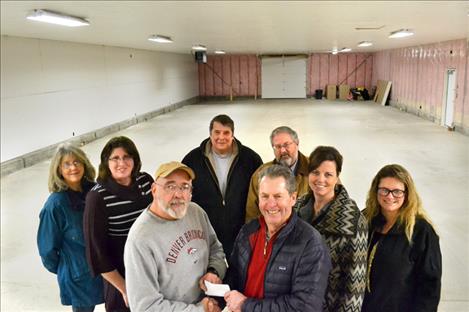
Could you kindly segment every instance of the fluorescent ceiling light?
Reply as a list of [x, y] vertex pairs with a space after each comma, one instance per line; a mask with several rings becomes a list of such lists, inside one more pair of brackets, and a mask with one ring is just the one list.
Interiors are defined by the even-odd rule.
[[368, 47], [373, 45], [373, 43], [369, 41], [363, 41], [359, 43], [358, 46], [359, 47]]
[[85, 19], [80, 17], [66, 15], [56, 12], [40, 9], [35, 9], [31, 14], [27, 16], [27, 19], [37, 21], [49, 23], [66, 26], [70, 27], [87, 26], [91, 24]]
[[217, 54], [226, 54], [226, 52], [222, 50], [215, 50], [214, 53]]
[[349, 52], [353, 50], [351, 48], [347, 48], [345, 47], [339, 50], [337, 48], [333, 48], [330, 52], [334, 55], [338, 55], [336, 54], [344, 52]]
[[148, 38], [149, 42], [150, 41], [161, 43], [172, 43], [173, 41], [169, 36], [157, 35], [153, 35]]
[[194, 46], [193, 45], [192, 49], [198, 51], [205, 51], [208, 49], [204, 46], [199, 44]]
[[410, 36], [414, 35], [414, 32], [412, 30], [406, 29], [402, 29], [400, 30], [391, 32], [389, 36], [389, 38], [401, 38]]

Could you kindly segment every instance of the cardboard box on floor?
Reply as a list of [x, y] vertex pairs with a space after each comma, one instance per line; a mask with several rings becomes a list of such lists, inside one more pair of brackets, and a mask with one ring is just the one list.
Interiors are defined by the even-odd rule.
[[342, 100], [346, 100], [348, 99], [350, 90], [350, 86], [348, 85], [339, 85], [339, 99]]
[[337, 86], [335, 85], [327, 85], [326, 96], [328, 100], [335, 100], [337, 97]]

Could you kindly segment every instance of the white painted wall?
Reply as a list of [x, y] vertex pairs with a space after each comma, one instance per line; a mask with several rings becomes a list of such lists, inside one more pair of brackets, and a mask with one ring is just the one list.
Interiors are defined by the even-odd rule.
[[197, 96], [198, 92], [198, 76], [197, 67], [191, 55], [178, 54], [105, 46], [36, 39], [2, 36], [1, 41], [1, 158], [2, 162], [13, 158], [90, 131]]

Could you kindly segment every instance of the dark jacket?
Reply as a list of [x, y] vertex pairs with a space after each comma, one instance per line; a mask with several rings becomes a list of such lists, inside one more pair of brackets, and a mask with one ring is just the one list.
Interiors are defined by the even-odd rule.
[[47, 270], [57, 275], [60, 290], [61, 304], [66, 305], [71, 305], [75, 307], [87, 307], [94, 306], [103, 302], [103, 284], [101, 276], [93, 277], [86, 261], [85, 244], [83, 232], [84, 194], [82, 198], [73, 191], [52, 192], [40, 213], [40, 222], [37, 235], [37, 243], [42, 263]]
[[[403, 227], [396, 223], [386, 235], [381, 235], [371, 264], [370, 281], [371, 292], [366, 291], [362, 311], [397, 312], [436, 312], [440, 298], [442, 266], [439, 239], [432, 226], [425, 220], [417, 217], [410, 245], [407, 239]], [[380, 214], [373, 219], [370, 231], [370, 241], [373, 235], [380, 235], [374, 232], [382, 227], [384, 217]]]
[[330, 274], [326, 295], [324, 311], [337, 312], [347, 311], [352, 312], [357, 312], [361, 310], [366, 283], [368, 228], [366, 220], [358, 208], [354, 200], [350, 198], [343, 185], [337, 184], [335, 190], [335, 198], [320, 210], [317, 216], [313, 216], [314, 195], [309, 194], [297, 200], [295, 207], [299, 207], [298, 213], [301, 218], [309, 223], [320, 232], [329, 248], [333, 268]]
[[206, 139], [200, 145], [185, 156], [182, 162], [194, 170], [196, 176], [192, 183], [194, 188], [192, 196], [192, 201], [200, 205], [207, 213], [218, 238], [222, 244], [226, 255], [229, 256], [233, 247], [234, 242], [239, 231], [244, 223], [246, 202], [250, 178], [254, 171], [262, 164], [262, 160], [258, 154], [249, 148], [241, 144], [238, 140], [234, 140], [238, 148], [238, 152], [232, 163], [228, 173], [227, 184], [224, 199], [220, 189], [215, 171], [205, 153], [207, 143], [210, 139]]
[[[281, 231], [274, 243], [271, 256], [265, 272], [264, 291], [264, 299], [247, 298], [242, 307], [242, 311], [276, 312], [285, 311], [310, 311], [315, 312], [322, 311], [322, 307], [329, 273], [331, 268], [331, 263], [328, 251], [319, 232], [302, 220], [294, 213], [289, 221]], [[238, 236], [230, 259], [227, 277], [227, 281], [232, 289], [244, 292], [248, 269], [252, 252], [249, 237], [257, 232], [260, 226], [259, 220], [255, 219], [243, 227]]]

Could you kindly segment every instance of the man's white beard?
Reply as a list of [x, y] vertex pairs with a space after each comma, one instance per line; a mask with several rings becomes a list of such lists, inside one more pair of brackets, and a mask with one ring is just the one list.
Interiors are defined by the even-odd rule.
[[171, 208], [171, 202], [166, 205], [162, 200], [159, 200], [159, 204], [163, 211], [164, 211], [173, 218], [176, 219], [181, 219], [186, 215], [188, 206], [188, 203], [183, 200], [174, 200], [172, 201], [173, 203], [184, 204], [184, 209], [177, 212], [172, 209]]

